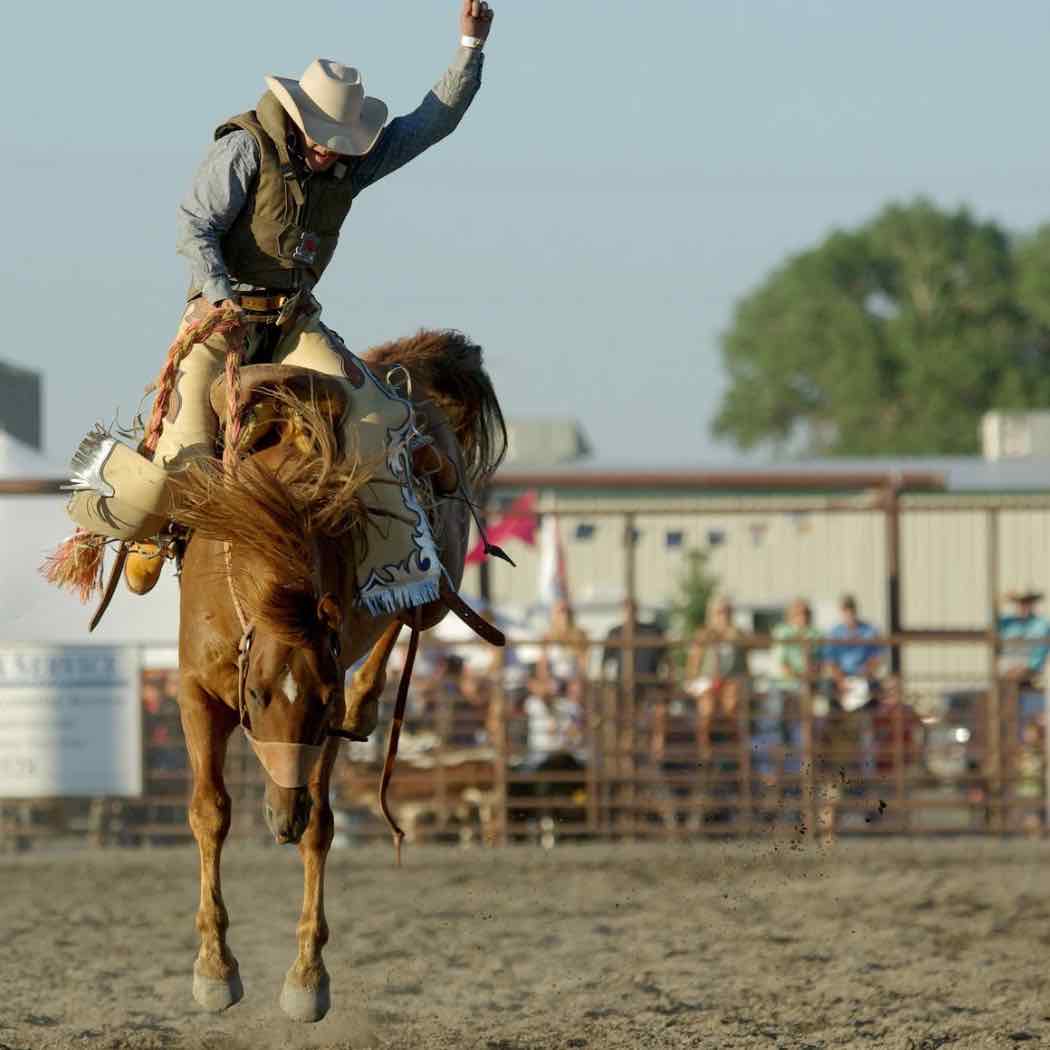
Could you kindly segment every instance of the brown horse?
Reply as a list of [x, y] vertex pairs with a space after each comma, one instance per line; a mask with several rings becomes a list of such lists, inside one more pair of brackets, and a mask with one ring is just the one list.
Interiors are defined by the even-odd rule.
[[[220, 887], [220, 855], [231, 821], [231, 801], [222, 778], [229, 735], [242, 724], [266, 771], [264, 817], [277, 842], [298, 844], [304, 867], [304, 899], [298, 930], [298, 956], [286, 976], [280, 1000], [285, 1014], [299, 1021], [318, 1021], [330, 1006], [329, 979], [321, 954], [328, 937], [323, 901], [324, 863], [334, 834], [328, 787], [339, 744], [334, 732], [363, 739], [373, 730], [387, 662], [404, 620], [433, 627], [447, 610], [437, 601], [411, 613], [371, 615], [356, 604], [355, 560], [368, 543], [368, 465], [347, 460], [320, 409], [286, 392], [267, 400], [274, 426], [245, 430], [249, 446], [233, 472], [202, 463], [178, 475], [175, 519], [193, 530], [184, 554], [181, 591], [179, 708], [194, 779], [189, 821], [200, 850], [199, 952], [194, 967], [193, 997], [208, 1010], [223, 1010], [243, 997], [237, 962], [226, 942], [228, 918]], [[372, 350], [364, 359], [378, 378], [408, 375], [419, 428], [433, 440], [413, 457], [418, 468], [432, 473], [436, 497], [431, 515], [443, 564], [454, 586], [459, 586], [470, 522], [463, 496], [493, 473], [507, 447], [505, 425], [478, 348], [456, 332], [426, 332]], [[367, 658], [344, 690], [345, 671], [366, 654]]]

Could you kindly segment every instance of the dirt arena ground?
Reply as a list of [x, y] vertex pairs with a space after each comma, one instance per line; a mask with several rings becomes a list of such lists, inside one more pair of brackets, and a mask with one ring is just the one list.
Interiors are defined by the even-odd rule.
[[191, 850], [21, 855], [0, 858], [0, 1049], [21, 1050], [80, 1048], [275, 1050], [279, 1047], [546, 1050], [577, 1048], [903, 1048], [1050, 1046], [1050, 892], [1044, 872], [1050, 846], [1020, 842], [844, 842], [828, 849], [783, 840], [670, 847], [560, 846], [551, 852], [413, 849], [399, 873], [386, 846], [334, 852], [328, 879], [333, 1011], [321, 1024], [301, 1028], [283, 1019], [276, 997], [292, 957], [300, 878], [294, 850], [232, 845], [224, 881], [247, 998], [218, 1019], [197, 1012], [190, 996], [190, 970], [195, 950], [196, 856]]

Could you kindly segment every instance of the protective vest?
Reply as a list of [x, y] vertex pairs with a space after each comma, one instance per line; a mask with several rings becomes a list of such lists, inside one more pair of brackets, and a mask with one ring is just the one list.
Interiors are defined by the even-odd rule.
[[273, 94], [266, 92], [255, 110], [230, 119], [216, 129], [216, 140], [240, 128], [252, 134], [259, 147], [260, 169], [249, 199], [220, 244], [232, 280], [281, 291], [314, 286], [330, 262], [338, 241], [340, 229], [351, 207], [353, 195], [352, 176], [347, 164], [341, 161], [325, 172], [302, 176], [300, 166], [293, 163], [288, 151], [288, 132], [283, 109]]

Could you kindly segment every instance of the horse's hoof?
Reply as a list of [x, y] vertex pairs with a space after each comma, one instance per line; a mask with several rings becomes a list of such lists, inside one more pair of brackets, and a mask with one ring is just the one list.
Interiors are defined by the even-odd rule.
[[226, 979], [211, 978], [195, 972], [193, 980], [193, 997], [202, 1008], [210, 1012], [219, 1013], [238, 1003], [243, 998], [244, 992], [239, 973], [235, 972]]
[[311, 1023], [319, 1021], [327, 1014], [331, 1004], [329, 977], [325, 975], [316, 988], [307, 988], [293, 982], [289, 976], [285, 979], [280, 998], [280, 1008], [291, 1020], [304, 1023]]

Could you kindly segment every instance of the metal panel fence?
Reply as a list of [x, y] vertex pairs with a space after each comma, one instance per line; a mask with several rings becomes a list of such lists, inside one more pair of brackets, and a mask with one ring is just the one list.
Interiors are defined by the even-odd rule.
[[[678, 674], [591, 678], [566, 697], [540, 697], [526, 685], [509, 687], [499, 674], [456, 681], [444, 669], [414, 687], [399, 762], [391, 790], [392, 809], [412, 841], [551, 844], [581, 838], [625, 839], [773, 835], [799, 840], [858, 834], [913, 833], [1044, 834], [1048, 807], [1045, 696], [1006, 678], [936, 675], [933, 705], [928, 681], [884, 676], [865, 706], [849, 711], [827, 700], [828, 681], [816, 673], [793, 690], [777, 690], [759, 677], [733, 676], [691, 692]], [[11, 850], [57, 842], [99, 845], [163, 845], [190, 841], [186, 812], [191, 783], [173, 695], [177, 672], [148, 670], [143, 673], [144, 794], [134, 799], [49, 799], [0, 803], [0, 847]], [[378, 814], [377, 790], [390, 703], [373, 740], [341, 754], [332, 783], [338, 844], [353, 844], [390, 834]], [[267, 839], [262, 816], [263, 772], [239, 732], [231, 744], [225, 775], [233, 801], [233, 835]], [[974, 647], [972, 634], [943, 635], [940, 646]], [[650, 639], [623, 644], [624, 652], [640, 652], [667, 642]], [[751, 635], [744, 644], [762, 652], [772, 639]], [[883, 642], [906, 649], [904, 635]]]
[[[502, 672], [452, 675], [432, 642], [433, 661], [445, 670], [414, 682], [407, 731], [391, 794], [395, 811], [413, 839], [499, 844], [517, 841], [554, 842], [575, 837], [630, 838], [779, 834], [792, 838], [846, 834], [921, 833], [1043, 834], [1047, 825], [1047, 710], [1037, 675], [1015, 675], [1007, 666], [1011, 645], [998, 636], [997, 606], [1005, 586], [1045, 586], [1050, 574], [1044, 555], [1050, 528], [1050, 498], [955, 499], [878, 490], [858, 497], [713, 501], [708, 509], [646, 506], [645, 520], [692, 518], [699, 537], [705, 522], [775, 520], [792, 525], [764, 532], [796, 546], [756, 548], [715, 563], [724, 587], [751, 604], [771, 604], [840, 582], [843, 559], [867, 562], [868, 568], [847, 578], [881, 580], [880, 593], [865, 596], [885, 627], [883, 667], [870, 697], [844, 711], [816, 659], [809, 673], [788, 688], [768, 672], [772, 637], [751, 633], [737, 641], [750, 651], [749, 671], [702, 684], [685, 682], [682, 667], [687, 641], [638, 636], [628, 623], [616, 642], [590, 642], [590, 648], [634, 655], [589, 660], [590, 673], [553, 694]], [[186, 818], [189, 776], [174, 697], [177, 671], [152, 669], [143, 676], [144, 791], [141, 798], [0, 801], [0, 849], [25, 848], [46, 842], [159, 845], [189, 840]], [[385, 721], [372, 742], [341, 755], [332, 786], [339, 844], [349, 844], [388, 834], [375, 806]], [[227, 780], [234, 804], [233, 835], [264, 838], [261, 769], [238, 732], [227, 756]], [[659, 570], [653, 551], [639, 562], [639, 511], [565, 507], [552, 512], [567, 518], [605, 516], [619, 536], [624, 595], [636, 598]], [[799, 525], [801, 517], [863, 523], [854, 540], [843, 532], [817, 572], [820, 550], [802, 556], [802, 536], [820, 547], [828, 529]], [[665, 650], [658, 674], [638, 655], [654, 648]], [[767, 558], [778, 570], [765, 576], [754, 567]]]

